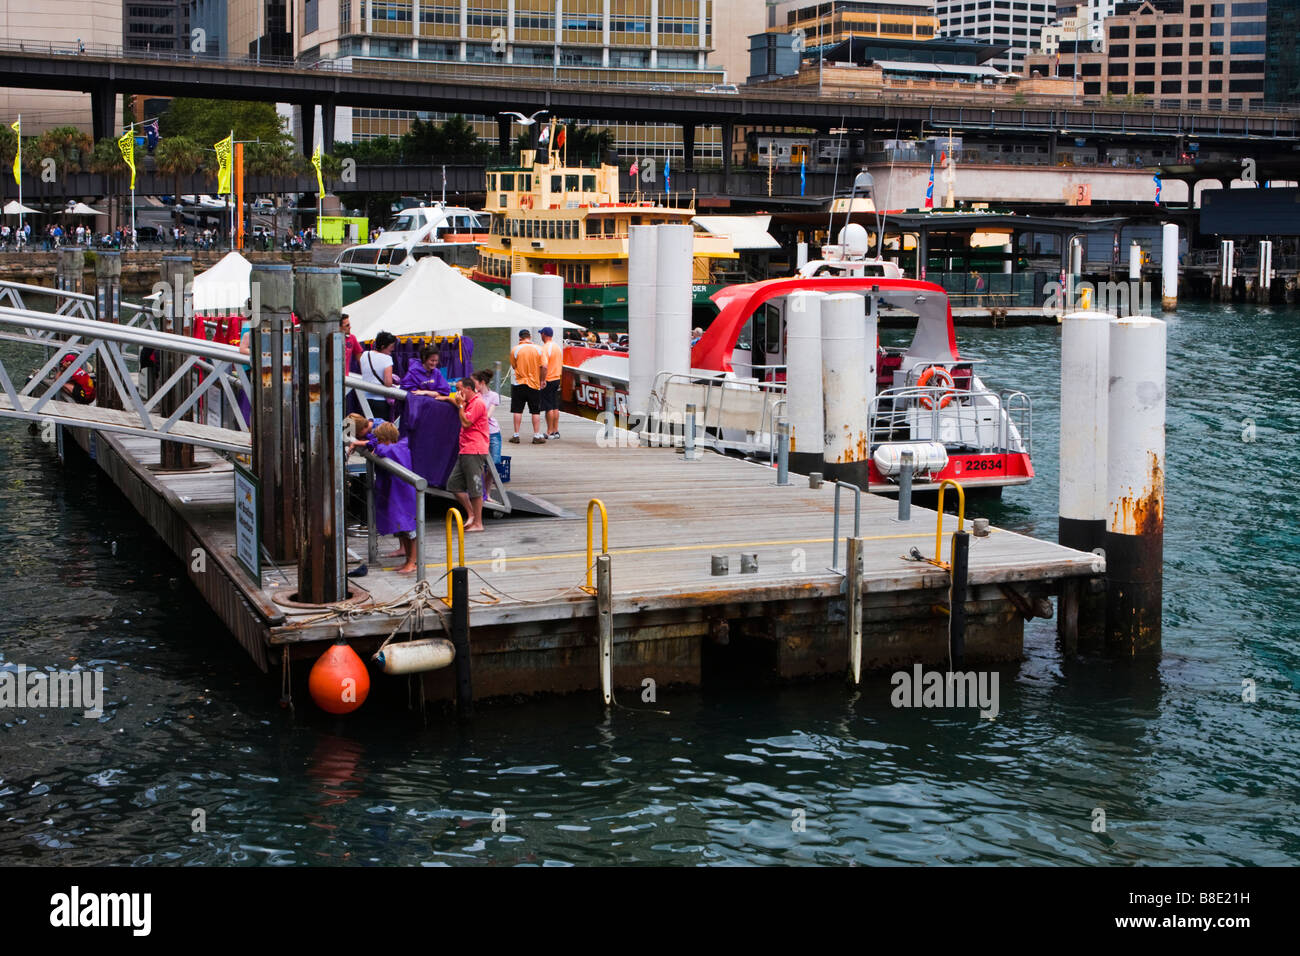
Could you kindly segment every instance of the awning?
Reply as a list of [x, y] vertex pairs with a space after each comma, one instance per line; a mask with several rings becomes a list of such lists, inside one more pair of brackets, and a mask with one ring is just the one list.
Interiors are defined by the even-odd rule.
[[353, 334], [362, 342], [372, 341], [381, 330], [399, 336], [459, 333], [466, 329], [495, 328], [584, 328], [577, 324], [551, 316], [499, 295], [476, 283], [434, 255], [419, 260], [412, 269], [372, 294], [344, 307], [352, 322]]
[[78, 202], [70, 209], [66, 210], [67, 214], [85, 216], [98, 216], [107, 215], [107, 213], [97, 210], [82, 202]]
[[977, 65], [963, 65], [899, 61], [875, 60], [872, 64], [887, 72], [924, 73], [985, 78], [1004, 78], [1009, 75], [992, 67]]
[[38, 215], [42, 214], [40, 210], [34, 209], [21, 204], [16, 200], [12, 200], [3, 207], [3, 213], [6, 215], [17, 215], [21, 214], [32, 215]]
[[737, 216], [716, 216], [707, 215], [694, 217], [693, 221], [711, 235], [730, 237], [733, 249], [737, 251], [780, 249], [780, 243], [771, 236], [768, 231], [771, 219], [771, 215]]

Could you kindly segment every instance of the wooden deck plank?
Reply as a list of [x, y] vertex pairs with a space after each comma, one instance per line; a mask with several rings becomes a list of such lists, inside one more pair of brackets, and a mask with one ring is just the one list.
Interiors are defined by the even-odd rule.
[[[564, 415], [560, 441], [503, 446], [512, 459], [512, 491], [533, 494], [569, 511], [574, 517], [489, 520], [486, 532], [466, 536], [466, 562], [472, 569], [470, 595], [482, 601], [481, 587], [500, 589], [500, 603], [475, 603], [474, 624], [556, 621], [594, 614], [594, 599], [574, 589], [586, 581], [587, 500], [600, 497], [608, 509], [616, 614], [734, 601], [755, 602], [800, 597], [834, 597], [841, 593], [843, 575], [831, 570], [834, 486], [812, 489], [797, 475], [790, 487], [776, 487], [774, 468], [709, 453], [692, 463], [670, 448], [600, 447], [597, 423]], [[139, 435], [104, 435], [136, 463], [142, 478], [193, 524], [210, 547], [226, 553], [234, 551], [232, 467], [217, 453], [198, 448], [196, 458], [210, 468], [186, 473], [164, 473], [148, 468], [159, 461], [159, 440]], [[910, 592], [945, 587], [946, 572], [906, 557], [913, 547], [929, 557], [934, 548], [936, 512], [914, 506], [910, 523], [897, 521], [895, 501], [864, 494], [860, 503], [867, 593]], [[988, 537], [971, 539], [970, 585], [1049, 580], [1099, 573], [1100, 558], [997, 528]], [[381, 604], [395, 601], [411, 589], [414, 579], [372, 566], [367, 577], [355, 580]], [[431, 498], [424, 559], [431, 582], [443, 575], [445, 561], [441, 507]], [[263, 590], [241, 581], [252, 603], [265, 607], [296, 588], [296, 567], [267, 571]], [[303, 625], [320, 611], [283, 608], [287, 624], [276, 631], [271, 642], [321, 638], [327, 628]], [[349, 635], [387, 634], [393, 623], [378, 615], [346, 624]], [[840, 566], [853, 522], [853, 495], [841, 495]], [[731, 574], [714, 577], [709, 569], [712, 553], [728, 554]], [[739, 574], [741, 552], [758, 553], [758, 574]], [[347, 542], [354, 553], [366, 555], [366, 536], [353, 534]], [[954, 515], [944, 515], [944, 548], [957, 523]]]

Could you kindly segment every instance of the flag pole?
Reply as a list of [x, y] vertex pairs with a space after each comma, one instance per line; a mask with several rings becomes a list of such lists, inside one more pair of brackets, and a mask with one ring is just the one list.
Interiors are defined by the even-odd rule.
[[[135, 171], [133, 167], [131, 179], [131, 243], [133, 250], [136, 245], [136, 213], [135, 190]], [[130, 126], [130, 130], [132, 142], [132, 163], [134, 168], [134, 134], [135, 122], [133, 121]], [[134, 115], [134, 107], [132, 111]]]
[[21, 114], [19, 112], [17, 122], [17, 142], [16, 162], [18, 193], [19, 213], [18, 228], [20, 234], [23, 230], [23, 200], [21, 176]]
[[234, 150], [233, 127], [230, 131], [230, 169], [228, 189], [226, 196], [228, 215], [228, 226], [230, 250], [234, 252], [235, 234], [234, 210], [231, 201], [234, 186], [234, 172], [233, 168], [234, 158]]

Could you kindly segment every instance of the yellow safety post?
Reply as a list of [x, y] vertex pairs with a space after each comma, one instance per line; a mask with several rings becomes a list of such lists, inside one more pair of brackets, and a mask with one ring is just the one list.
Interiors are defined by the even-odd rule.
[[593, 574], [594, 556], [593, 552], [594, 536], [594, 509], [599, 508], [601, 519], [601, 554], [608, 554], [608, 520], [606, 507], [600, 499], [592, 498], [589, 502], [587, 510], [587, 544], [586, 553], [587, 561], [586, 584], [582, 589], [591, 594], [596, 594], [597, 589], [593, 585]]
[[453, 568], [452, 533], [453, 519], [456, 527], [459, 547], [459, 566], [465, 566], [465, 554], [464, 523], [458, 510], [452, 507], [447, 513], [445, 522], [446, 542], [447, 597], [443, 599], [448, 606], [452, 606], [452, 580], [451, 573]]
[[950, 486], [955, 487], [959, 495], [958, 526], [958, 531], [964, 530], [964, 508], [965, 500], [963, 487], [959, 482], [949, 479], [943, 479], [939, 486], [937, 507], [936, 550], [935, 557], [929, 562], [939, 567], [950, 570], [948, 563], [942, 561], [942, 552], [941, 548], [944, 508], [943, 510], [945, 487]]

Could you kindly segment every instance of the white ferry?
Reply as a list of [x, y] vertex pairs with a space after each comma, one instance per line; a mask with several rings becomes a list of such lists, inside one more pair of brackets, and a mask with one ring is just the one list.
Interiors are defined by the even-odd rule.
[[490, 219], [489, 215], [464, 207], [450, 207], [439, 203], [432, 206], [417, 206], [402, 210], [387, 229], [372, 242], [344, 249], [336, 261], [343, 275], [357, 279], [366, 295], [404, 274], [416, 261], [426, 256], [435, 256], [456, 267], [471, 268], [477, 263], [479, 245], [487, 239]]

